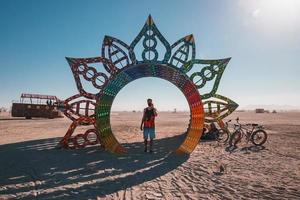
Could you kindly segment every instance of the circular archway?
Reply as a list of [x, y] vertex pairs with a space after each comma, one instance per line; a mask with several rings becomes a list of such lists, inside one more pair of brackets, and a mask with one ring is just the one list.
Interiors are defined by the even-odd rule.
[[110, 119], [111, 109], [114, 99], [120, 90], [128, 83], [137, 79], [145, 77], [155, 77], [164, 79], [170, 82], [180, 89], [186, 98], [189, 105], [191, 117], [189, 127], [187, 131], [186, 137], [182, 144], [176, 149], [176, 153], [191, 153], [198, 143], [202, 132], [204, 121], [204, 112], [200, 94], [192, 81], [184, 74], [177, 69], [171, 66], [163, 64], [152, 65], [150, 64], [137, 64], [120, 70], [105, 86], [99, 96], [100, 99], [96, 108], [96, 115], [97, 127], [101, 139], [107, 150], [114, 153], [121, 154], [125, 153], [126, 149], [118, 142], [113, 133], [111, 128]]
[[[64, 137], [60, 142], [62, 146], [68, 148], [68, 142], [75, 139], [71, 137], [75, 128], [80, 125], [92, 125], [98, 130], [96, 130], [99, 141], [103, 143], [110, 152], [121, 153], [126, 152], [113, 135], [110, 122], [110, 114], [113, 101], [118, 92], [128, 83], [139, 78], [146, 77], [156, 77], [164, 79], [172, 83], [182, 91], [188, 102], [190, 109], [191, 117], [187, 132], [186, 138], [176, 151], [178, 153], [191, 153], [198, 143], [201, 136], [204, 123], [204, 116], [203, 105], [207, 105], [205, 116], [205, 122], [217, 122], [222, 125], [222, 119], [232, 113], [239, 106], [235, 102], [217, 93], [221, 77], [230, 59], [231, 58], [205, 60], [196, 58], [195, 41], [193, 35], [188, 35], [178, 40], [171, 45], [164, 37], [157, 28], [150, 14], [144, 26], [139, 33], [129, 45], [119, 39], [109, 36], [105, 36], [102, 44], [101, 57], [79, 58], [66, 58], [71, 68], [79, 94], [77, 94], [60, 103], [58, 107], [63, 109], [66, 116], [73, 121], [69, 129]], [[211, 82], [211, 89], [201, 96], [206, 101], [202, 104], [200, 95], [198, 89], [204, 88], [207, 82]], [[91, 85], [95, 90], [89, 91]], [[72, 104], [68, 105], [71, 100], [75, 100]], [[79, 111], [84, 109], [84, 115]], [[96, 105], [96, 111], [93, 105], [94, 102]], [[89, 111], [96, 112], [91, 115]], [[210, 106], [213, 104], [217, 105], [214, 107]], [[78, 100], [82, 97], [85, 100]], [[84, 108], [81, 107], [83, 103]]]

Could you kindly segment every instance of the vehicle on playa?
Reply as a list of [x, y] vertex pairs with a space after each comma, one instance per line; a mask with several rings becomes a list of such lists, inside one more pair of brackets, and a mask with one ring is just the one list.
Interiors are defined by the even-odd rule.
[[48, 119], [58, 118], [62, 117], [61, 112], [57, 109], [55, 105], [60, 101], [56, 96], [49, 95], [31, 94], [22, 93], [19, 102], [13, 102], [12, 104], [12, 108], [11, 113], [12, 117], [25, 117], [26, 119], [30, 119], [34, 117], [39, 118], [50, 118]]

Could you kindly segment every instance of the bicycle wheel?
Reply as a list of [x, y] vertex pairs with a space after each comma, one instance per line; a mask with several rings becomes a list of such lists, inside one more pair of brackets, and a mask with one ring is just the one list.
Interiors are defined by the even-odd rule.
[[239, 143], [240, 142], [242, 137], [242, 133], [239, 131], [235, 131], [231, 136], [229, 141], [229, 145], [232, 146], [236, 146], [238, 142]]
[[267, 138], [267, 133], [263, 130], [257, 130], [255, 131], [254, 131], [251, 137], [251, 141], [254, 145], [259, 146], [263, 145], [266, 142]]
[[223, 129], [219, 129], [218, 138], [217, 137], [218, 142], [226, 143], [227, 142], [229, 138], [229, 134], [227, 130]]

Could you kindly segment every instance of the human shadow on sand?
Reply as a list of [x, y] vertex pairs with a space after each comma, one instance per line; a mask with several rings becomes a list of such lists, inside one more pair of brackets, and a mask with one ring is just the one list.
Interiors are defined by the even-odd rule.
[[2, 145], [0, 147], [0, 195], [10, 195], [10, 197], [18, 197], [31, 199], [35, 197], [42, 199], [84, 199], [91, 198], [95, 199], [98, 196], [103, 197], [110, 194], [159, 177], [175, 169], [188, 159], [188, 155], [179, 155], [169, 152], [176, 149], [184, 139], [183, 135], [160, 139], [155, 141], [155, 154], [143, 153], [143, 142], [123, 144], [128, 150], [128, 154], [121, 156], [114, 155], [105, 151], [98, 146], [89, 147], [84, 149], [74, 150], [57, 149], [56, 146], [60, 138], [54, 138]]

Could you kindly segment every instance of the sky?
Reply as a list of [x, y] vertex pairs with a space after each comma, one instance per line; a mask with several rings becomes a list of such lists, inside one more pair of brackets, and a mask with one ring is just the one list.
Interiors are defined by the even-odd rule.
[[[219, 94], [226, 96], [238, 103], [241, 108], [251, 105], [289, 105], [300, 109], [300, 68], [298, 60], [300, 53], [300, 0], [190, 0], [183, 1], [177, 0], [161, 1], [157, 0], [147, 1], [142, 0], [118, 1], [110, 0], [96, 1], [88, 0], [84, 1], [70, 0], [0, 0], [0, 107], [10, 107], [12, 100], [18, 100], [22, 92], [55, 95], [62, 99], [67, 98], [77, 93], [75, 82], [65, 57], [92, 57], [101, 55], [101, 46], [104, 35], [108, 35], [116, 37], [128, 44], [135, 38], [143, 26], [148, 15], [151, 14], [158, 28], [170, 44], [189, 34], [193, 34], [196, 42], [196, 57], [200, 59], [215, 59], [232, 57], [224, 73], [218, 90]], [[158, 110], [188, 110], [188, 104], [180, 90], [167, 81], [156, 78], [143, 78], [130, 83], [120, 91], [113, 104], [112, 110], [141, 110], [145, 105], [145, 101], [148, 97], [152, 98]]]

